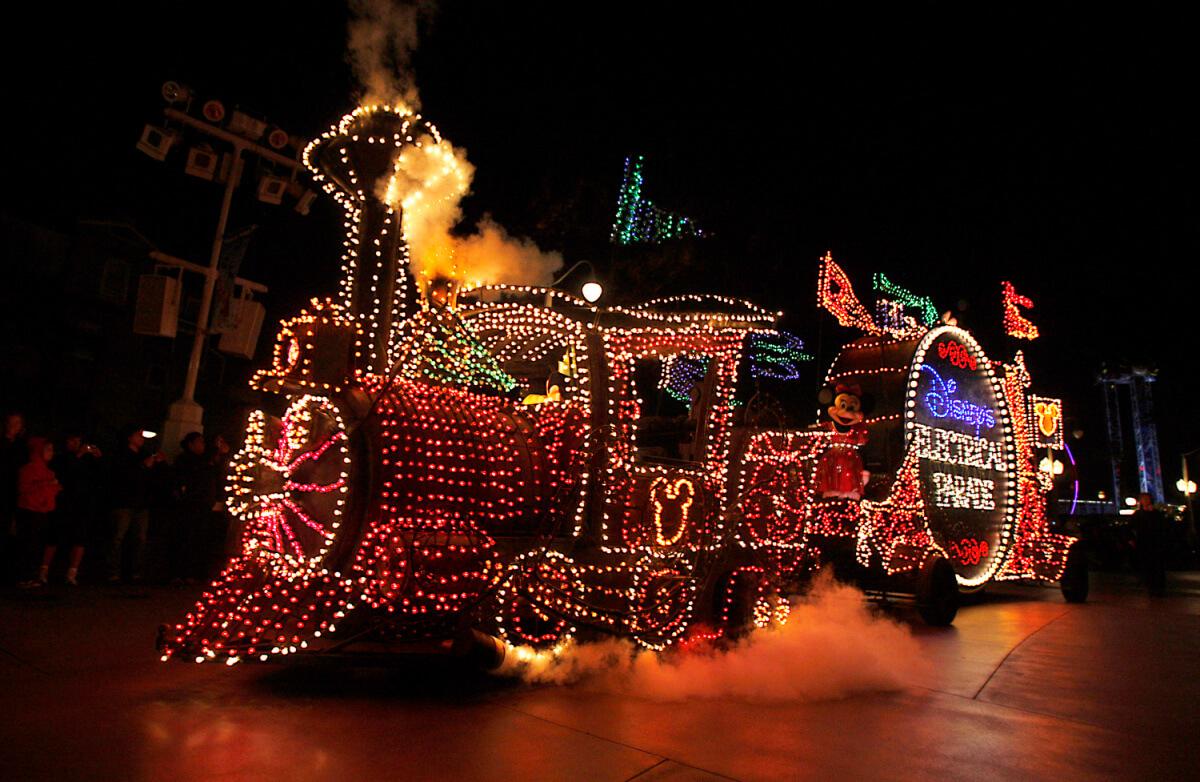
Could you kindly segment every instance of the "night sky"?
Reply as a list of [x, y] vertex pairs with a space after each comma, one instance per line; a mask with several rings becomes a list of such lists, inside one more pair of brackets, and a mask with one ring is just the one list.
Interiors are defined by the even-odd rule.
[[[1138, 11], [1101, 17], [1096, 8], [838, 3], [778, 7], [747, 3], [712, 11], [649, 11], [625, 4], [447, 2], [423, 31], [413, 64], [425, 114], [478, 168], [472, 195], [462, 204], [470, 220], [488, 212], [505, 227], [573, 260], [603, 258], [625, 155], [646, 155], [646, 195], [663, 207], [692, 217], [713, 236], [713, 292], [732, 293], [787, 311], [785, 327], [827, 355], [852, 334], [821, 323], [814, 305], [817, 259], [829, 249], [867, 301], [876, 270], [955, 314], [1002, 361], [1024, 346], [1040, 394], [1063, 397], [1083, 436], [1076, 451], [1097, 456], [1105, 447], [1097, 372], [1102, 361], [1149, 363], [1161, 371], [1155, 388], [1165, 481], [1178, 477], [1180, 451], [1200, 447], [1200, 413], [1190, 356], [1196, 333], [1196, 143], [1183, 137], [1196, 69], [1179, 20]], [[99, 5], [85, 12], [48, 9], [6, 53], [10, 168], [26, 196], [18, 211], [36, 221], [66, 227], [79, 218], [130, 220], [165, 252], [205, 261], [219, 203], [220, 186], [184, 176], [179, 154], [160, 164], [133, 149], [144, 123], [161, 120], [160, 85], [170, 78], [261, 114], [293, 133], [315, 136], [354, 106], [355, 82], [345, 61], [346, 9], [339, 4], [218, 2], [139, 4], [132, 10]], [[261, 224], [240, 273], [269, 286], [268, 319], [287, 316], [309, 297], [333, 293], [341, 244], [341, 213], [325, 198], [307, 218], [280, 207], [242, 206], [234, 219]], [[1004, 279], [1036, 303], [1028, 315], [1044, 333], [1034, 344], [1000, 337], [1000, 283]], [[566, 204], [573, 230], [547, 228], [545, 216]], [[1107, 472], [1085, 481], [1093, 490], [1107, 486]]]

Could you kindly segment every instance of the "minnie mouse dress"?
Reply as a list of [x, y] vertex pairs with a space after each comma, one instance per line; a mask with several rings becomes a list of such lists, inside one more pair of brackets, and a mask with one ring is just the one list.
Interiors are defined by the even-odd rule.
[[859, 423], [844, 427], [832, 421], [827, 421], [818, 428], [831, 432], [830, 444], [818, 461], [816, 473], [816, 490], [819, 495], [828, 496], [859, 497], [865, 483], [863, 474], [864, 466], [858, 448], [869, 440], [866, 424]]

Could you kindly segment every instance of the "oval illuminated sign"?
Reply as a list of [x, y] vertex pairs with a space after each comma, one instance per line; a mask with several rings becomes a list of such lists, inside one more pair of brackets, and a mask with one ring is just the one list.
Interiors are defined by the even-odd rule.
[[961, 585], [974, 586], [986, 581], [1001, 563], [1009, 543], [1017, 493], [1014, 448], [1006, 403], [989, 361], [973, 338], [961, 328], [945, 326], [930, 331], [920, 342], [910, 371], [906, 408], [906, 438], [910, 455], [915, 455], [923, 503], [933, 538], [949, 556]]

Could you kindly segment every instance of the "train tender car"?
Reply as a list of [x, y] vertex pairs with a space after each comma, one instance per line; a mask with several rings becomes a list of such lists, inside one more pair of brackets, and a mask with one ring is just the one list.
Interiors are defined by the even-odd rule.
[[[1086, 562], [1077, 539], [1050, 531], [1047, 498], [1054, 479], [1039, 448], [1062, 448], [1062, 402], [1030, 394], [1031, 378], [1020, 350], [1009, 363], [992, 362], [971, 334], [945, 316], [923, 325], [894, 302], [881, 300], [879, 323], [858, 301], [844, 272], [826, 255], [819, 280], [819, 302], [843, 324], [866, 333], [844, 347], [825, 375], [828, 388], [850, 388], [876, 404], [864, 423], [865, 435], [856, 448], [870, 477], [854, 500], [819, 498], [817, 471], [821, 458], [817, 438], [831, 434], [829, 426], [814, 432], [761, 434], [752, 442], [750, 452], [770, 453], [770, 459], [795, 465], [808, 484], [792, 490], [808, 503], [790, 511], [804, 520], [806, 545], [842, 573], [883, 594], [895, 590], [914, 592], [923, 617], [932, 624], [949, 624], [957, 613], [957, 594], [977, 590], [990, 581], [1025, 579], [1059, 582], [1068, 601], [1085, 601], [1088, 593]], [[1010, 320], [1023, 320], [1006, 298]]]
[[779, 315], [731, 298], [689, 297], [605, 310], [554, 290], [497, 286], [458, 290], [452, 281], [426, 281], [422, 299], [408, 298], [399, 213], [375, 196], [400, 151], [433, 148], [437, 131], [407, 111], [375, 109], [357, 111], [308, 148], [306, 159], [348, 210], [346, 277], [338, 300], [320, 302], [280, 327], [272, 366], [256, 375], [255, 385], [284, 399], [278, 415], [255, 412], [231, 471], [229, 507], [240, 523], [240, 550], [184, 620], [159, 632], [163, 659], [263, 661], [296, 655], [383, 662], [407, 652], [457, 652], [496, 665], [508, 648], [554, 650], [574, 635], [615, 634], [656, 650], [698, 638], [728, 637], [787, 617], [787, 596], [825, 562], [879, 591], [912, 594], [929, 622], [952, 622], [959, 592], [998, 578], [1065, 578], [1074, 540], [1049, 532], [1044, 510], [1044, 478], [1034, 466], [1025, 402], [1028, 375], [1019, 357], [1012, 365], [993, 365], [968, 333], [949, 324], [873, 332], [848, 346], [830, 368], [829, 381], [855, 384], [878, 399], [859, 452], [872, 477], [859, 498], [818, 496], [818, 472], [830, 448], [844, 448], [826, 428], [784, 430], [745, 389], [754, 374], [794, 375], [795, 345], [773, 327]]

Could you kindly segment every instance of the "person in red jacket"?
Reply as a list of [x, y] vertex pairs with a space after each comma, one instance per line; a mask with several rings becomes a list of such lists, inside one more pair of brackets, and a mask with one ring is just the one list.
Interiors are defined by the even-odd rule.
[[16, 519], [22, 557], [21, 564], [23, 573], [30, 577], [18, 585], [23, 588], [45, 586], [47, 567], [39, 567], [49, 528], [49, 519], [56, 506], [56, 497], [61, 488], [54, 472], [47, 466], [54, 453], [53, 445], [44, 437], [31, 437], [28, 442], [30, 461], [21, 467], [18, 473], [18, 488]]

